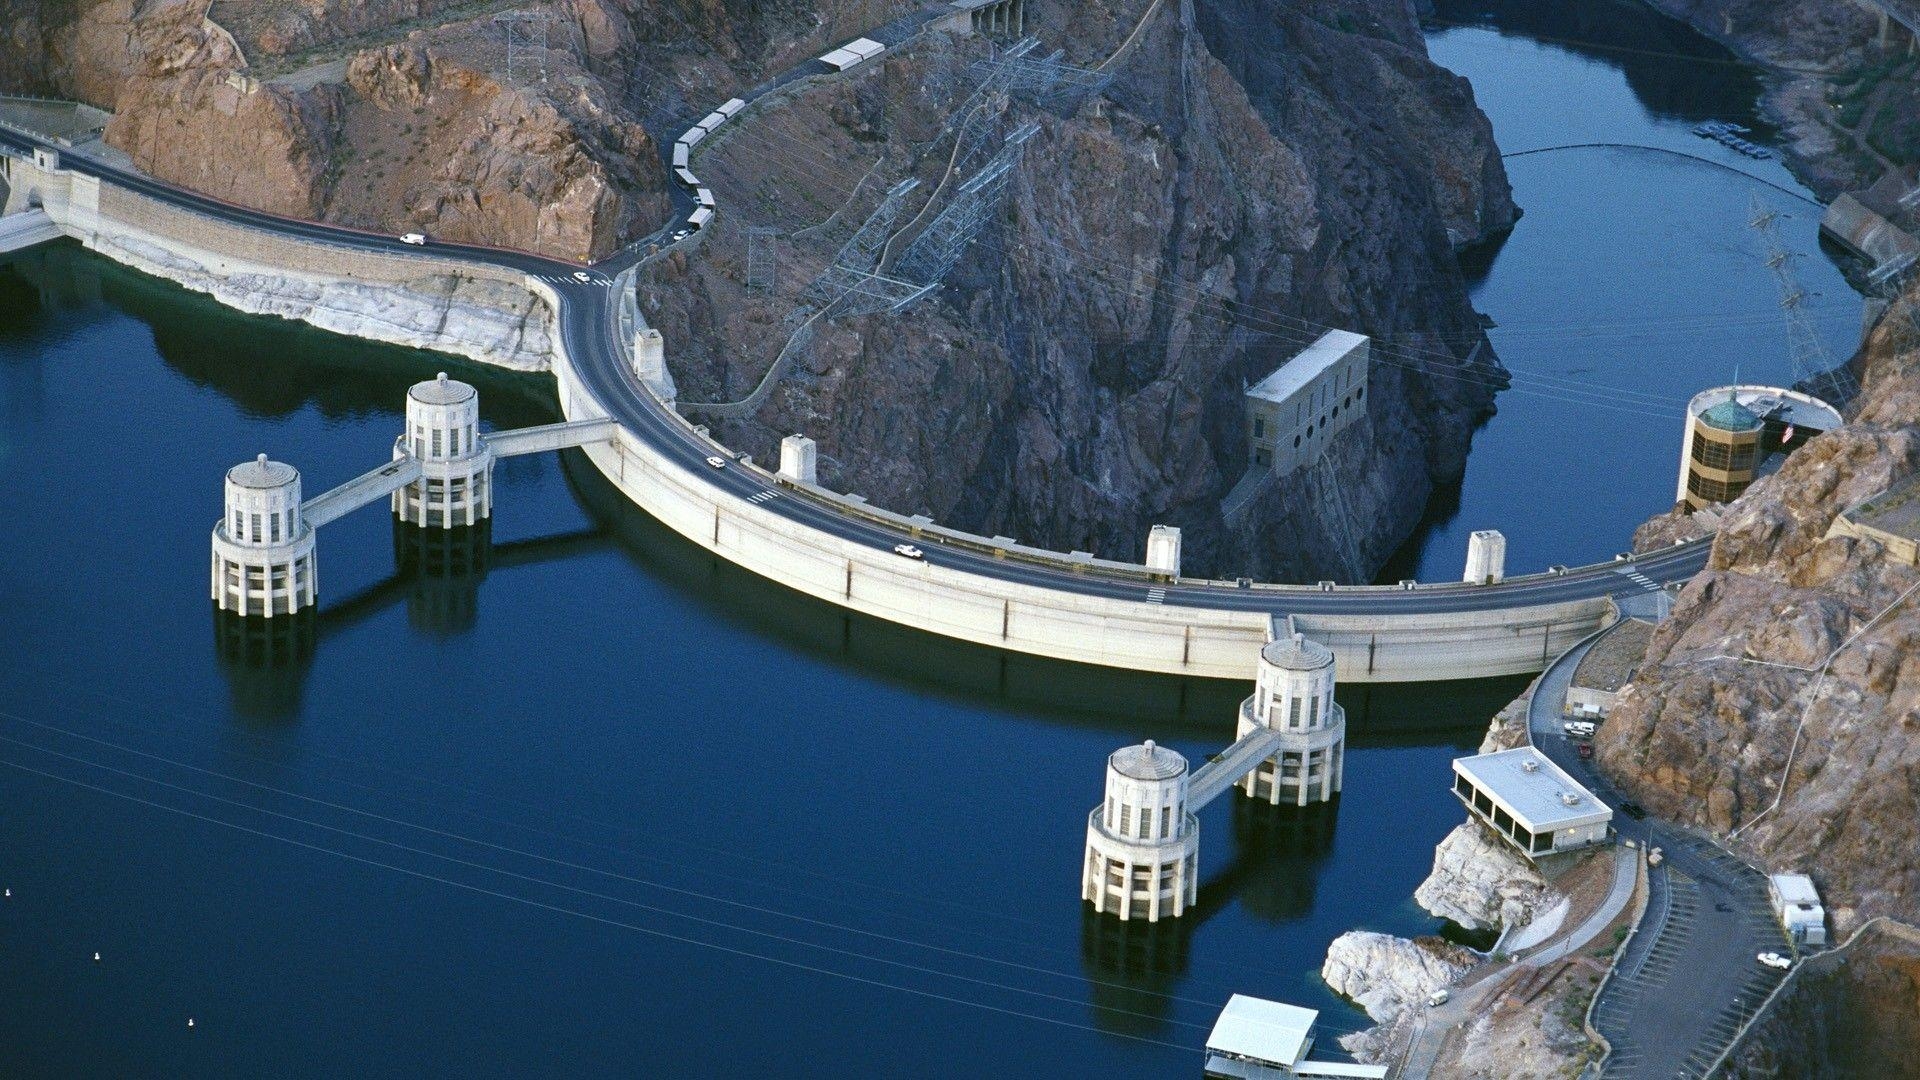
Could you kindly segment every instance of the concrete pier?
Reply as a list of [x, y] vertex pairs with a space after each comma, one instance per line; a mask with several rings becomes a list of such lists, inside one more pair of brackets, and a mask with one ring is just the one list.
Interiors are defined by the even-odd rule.
[[1122, 748], [1109, 756], [1105, 800], [1089, 817], [1082, 898], [1093, 903], [1096, 912], [1114, 914], [1123, 921], [1143, 918], [1150, 922], [1182, 915], [1197, 897], [1198, 824], [1187, 805], [1188, 768], [1185, 757], [1148, 739], [1144, 744]]
[[784, 438], [781, 445], [779, 475], [791, 481], [808, 484], [817, 484], [817, 447], [813, 440], [799, 433]]
[[395, 461], [410, 459], [419, 462], [421, 477], [392, 493], [392, 510], [402, 521], [424, 527], [470, 527], [491, 516], [493, 451], [479, 435], [478, 394], [472, 385], [452, 380], [442, 371], [435, 379], [415, 384], [408, 392], [405, 433], [397, 440], [393, 452]]
[[292, 615], [317, 602], [317, 579], [314, 531], [302, 517], [300, 476], [291, 465], [270, 460], [264, 452], [254, 460], [229, 469], [225, 483], [225, 513], [212, 532], [211, 595], [217, 609], [245, 616]]
[[1182, 540], [1182, 531], [1177, 527], [1162, 525], [1153, 525], [1147, 540], [1145, 565], [1153, 575], [1162, 580], [1171, 580], [1180, 576]]
[[1236, 741], [1191, 775], [1184, 756], [1150, 741], [1118, 750], [1109, 758], [1105, 801], [1089, 817], [1081, 893], [1098, 914], [1111, 914], [1122, 920], [1176, 918], [1195, 902], [1198, 825], [1195, 813], [1229, 788], [1239, 785], [1250, 798], [1302, 808], [1331, 801], [1341, 792], [1344, 768], [1345, 710], [1333, 700], [1336, 661], [1332, 650], [1303, 636], [1288, 620], [1274, 619], [1259, 662], [1255, 693], [1241, 703]]
[[1242, 777], [1238, 785], [1248, 796], [1277, 805], [1283, 802], [1300, 807], [1332, 800], [1343, 788], [1345, 710], [1334, 701], [1335, 661], [1333, 651], [1297, 632], [1269, 643], [1261, 652], [1254, 694], [1242, 702], [1236, 732], [1237, 745], [1259, 731], [1273, 732], [1272, 751]]
[[[212, 534], [212, 596], [218, 610], [244, 616], [290, 615], [317, 604], [316, 529], [363, 507], [388, 499], [398, 526], [460, 535], [449, 550], [462, 551], [461, 562], [483, 567], [492, 507], [491, 471], [495, 459], [586, 446], [611, 440], [618, 426], [606, 417], [575, 420], [486, 435], [480, 433], [477, 390], [442, 373], [409, 389], [405, 432], [394, 441], [393, 459], [303, 503], [298, 470], [264, 456], [228, 470], [225, 513]], [[458, 627], [472, 618], [442, 612], [438, 624]], [[405, 569], [409, 561], [398, 548], [395, 556]]]
[[1479, 530], [1470, 534], [1467, 558], [1463, 578], [1466, 583], [1481, 585], [1499, 584], [1504, 578], [1504, 566], [1506, 551], [1506, 541], [1504, 535], [1496, 530]]

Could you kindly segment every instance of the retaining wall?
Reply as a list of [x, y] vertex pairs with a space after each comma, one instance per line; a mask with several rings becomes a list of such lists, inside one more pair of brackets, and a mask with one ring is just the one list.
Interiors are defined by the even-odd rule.
[[[35, 193], [65, 234], [113, 259], [203, 292], [241, 310], [294, 318], [346, 334], [460, 354], [487, 363], [526, 370], [553, 367], [564, 414], [570, 421], [610, 415], [582, 386], [552, 325], [560, 300], [544, 282], [516, 271], [436, 257], [378, 253], [273, 233], [204, 216], [67, 170], [46, 171], [20, 159], [8, 159], [12, 204]], [[813, 529], [722, 492], [620, 427], [613, 440], [583, 448], [590, 461], [631, 501], [682, 536], [773, 582], [865, 614], [978, 644], [1078, 662], [1163, 673], [1247, 680], [1266, 641], [1266, 612], [1199, 609], [1085, 595], [981, 576], [913, 560]], [[1609, 602], [1600, 598], [1528, 608], [1449, 614], [1298, 617], [1300, 627], [1335, 650], [1343, 683], [1487, 677], [1533, 672], [1609, 619]]]
[[[1160, 673], [1248, 680], [1268, 635], [1265, 612], [1185, 608], [1052, 590], [912, 560], [810, 528], [727, 494], [667, 458], [623, 427], [612, 441], [583, 448], [589, 459], [628, 499], [683, 537], [768, 580], [864, 614], [979, 644], [1065, 660]], [[1609, 619], [1610, 601], [1600, 598], [1519, 610], [1396, 616], [1300, 616], [1295, 620], [1305, 632], [1334, 648], [1342, 683], [1416, 681], [1532, 673]], [[553, 365], [564, 415], [573, 421], [609, 415], [576, 376], [564, 349], [557, 349]]]
[[189, 211], [81, 173], [42, 169], [30, 161], [8, 158], [9, 211], [23, 206], [35, 195], [64, 234], [117, 261], [209, 295], [240, 310], [295, 319], [344, 334], [407, 346], [434, 349], [517, 370], [544, 370], [552, 348], [554, 309], [526, 290], [525, 275], [515, 270], [438, 257], [425, 252], [415, 257], [373, 252], [275, 233]]

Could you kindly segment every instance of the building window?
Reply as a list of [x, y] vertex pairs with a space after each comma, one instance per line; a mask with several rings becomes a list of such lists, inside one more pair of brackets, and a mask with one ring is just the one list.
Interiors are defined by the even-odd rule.
[[1265, 437], [1265, 425], [1264, 418], [1257, 416], [1253, 420], [1253, 436], [1257, 439]]
[[1297, 698], [1293, 698], [1290, 703], [1289, 718], [1289, 727], [1297, 728], [1300, 726], [1301, 714], [1301, 701]]
[[1120, 809], [1119, 824], [1119, 832], [1123, 835], [1130, 834], [1132, 827], [1131, 805], [1123, 804]]
[[1160, 832], [1159, 836], [1164, 837], [1170, 835], [1170, 821], [1171, 807], [1163, 807], [1161, 811]]

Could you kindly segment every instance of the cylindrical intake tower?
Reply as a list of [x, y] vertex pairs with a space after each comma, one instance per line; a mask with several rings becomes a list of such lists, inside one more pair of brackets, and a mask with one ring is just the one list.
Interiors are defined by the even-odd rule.
[[442, 371], [435, 380], [420, 382], [410, 388], [406, 405], [406, 431], [395, 443], [394, 458], [413, 457], [422, 465], [421, 479], [394, 492], [392, 499], [393, 513], [403, 522], [424, 527], [452, 528], [471, 525], [490, 517], [493, 453], [479, 433], [478, 393], [472, 385], [452, 380]]
[[218, 609], [244, 616], [290, 615], [318, 602], [314, 532], [301, 518], [301, 485], [298, 470], [285, 463], [272, 461], [262, 453], [253, 461], [232, 467], [225, 476], [225, 513], [212, 532], [211, 596]]
[[1150, 921], [1179, 916], [1197, 899], [1197, 819], [1187, 810], [1188, 766], [1184, 756], [1149, 740], [1140, 745], [1124, 747], [1109, 756], [1105, 801], [1089, 815], [1082, 898], [1093, 903], [1097, 912], [1114, 914], [1123, 920], [1143, 918]]
[[1268, 643], [1261, 652], [1254, 694], [1242, 703], [1235, 739], [1242, 738], [1259, 726], [1283, 733], [1280, 751], [1247, 774], [1237, 785], [1250, 797], [1302, 806], [1330, 800], [1341, 791], [1344, 766], [1344, 709], [1334, 701], [1335, 661], [1332, 650], [1297, 633]]

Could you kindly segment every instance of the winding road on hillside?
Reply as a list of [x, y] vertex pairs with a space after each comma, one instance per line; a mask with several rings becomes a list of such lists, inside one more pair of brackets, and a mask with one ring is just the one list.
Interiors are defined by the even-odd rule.
[[[713, 445], [643, 386], [629, 368], [615, 276], [639, 262], [643, 240], [591, 268], [587, 283], [572, 278], [581, 265], [525, 252], [453, 243], [433, 243], [423, 254], [514, 269], [549, 285], [558, 301], [556, 320], [561, 342], [583, 386], [618, 423], [691, 476], [739, 500], [754, 500], [759, 509], [831, 536], [885, 552], [910, 539], [925, 549], [926, 562], [972, 575], [1075, 595], [1204, 610], [1309, 615], [1385, 616], [1510, 611], [1606, 597], [1629, 598], [1693, 576], [1705, 565], [1710, 545], [1699, 540], [1630, 559], [1510, 579], [1495, 585], [1437, 584], [1412, 589], [1262, 585], [1256, 588], [1185, 578], [1169, 583], [1058, 561], [1005, 558], [926, 535], [919, 537], [796, 488], [778, 485], [756, 470], [708, 467]], [[405, 257], [420, 257], [423, 250], [382, 234], [272, 215], [216, 200], [17, 131], [0, 130], [0, 146], [19, 156], [41, 147], [63, 153], [63, 166], [175, 206], [231, 223], [317, 243]], [[802, 79], [831, 72], [820, 60], [810, 60], [748, 92], [748, 103]], [[925, 13], [873, 32], [889, 43], [916, 32]], [[684, 206], [687, 193], [675, 188], [676, 206]], [[649, 239], [658, 239], [677, 223], [677, 219]]]

